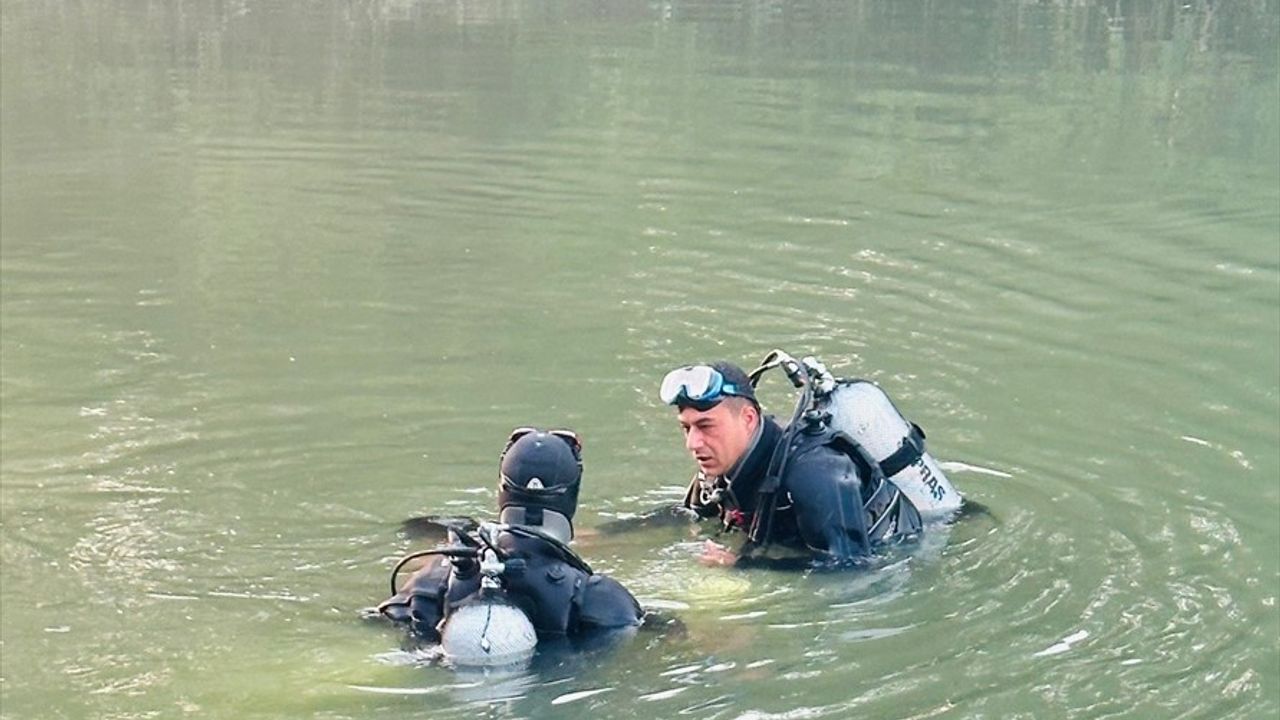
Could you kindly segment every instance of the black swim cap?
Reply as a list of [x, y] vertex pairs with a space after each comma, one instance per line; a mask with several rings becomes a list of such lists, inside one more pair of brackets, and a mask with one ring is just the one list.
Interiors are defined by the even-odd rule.
[[543, 509], [557, 512], [570, 521], [575, 513], [582, 470], [579, 440], [569, 431], [546, 431], [533, 428], [522, 428], [514, 431], [500, 460], [499, 511], [511, 506], [523, 507], [527, 513]]
[[711, 367], [718, 371], [723, 377], [725, 383], [731, 384], [737, 389], [731, 396], [743, 397], [758, 405], [758, 401], [755, 395], [754, 388], [747, 373], [739, 366], [727, 361], [718, 361], [711, 364]]

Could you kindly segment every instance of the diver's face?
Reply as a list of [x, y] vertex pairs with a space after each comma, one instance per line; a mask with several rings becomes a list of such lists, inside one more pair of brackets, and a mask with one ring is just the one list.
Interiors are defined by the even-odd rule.
[[760, 421], [759, 412], [752, 403], [740, 400], [726, 400], [703, 412], [689, 406], [679, 411], [678, 418], [685, 436], [685, 447], [695, 459], [701, 471], [708, 476], [724, 475], [742, 456], [749, 446]]

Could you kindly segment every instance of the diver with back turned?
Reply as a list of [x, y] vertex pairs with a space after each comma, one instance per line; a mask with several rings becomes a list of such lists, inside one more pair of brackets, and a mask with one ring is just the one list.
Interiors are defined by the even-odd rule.
[[[392, 596], [376, 607], [380, 615], [405, 625], [416, 639], [442, 642], [446, 656], [461, 653], [474, 664], [488, 664], [487, 654], [500, 655], [496, 647], [518, 645], [521, 632], [530, 635], [530, 654], [534, 633], [538, 642], [562, 638], [574, 640], [604, 631], [639, 627], [643, 612], [634, 597], [616, 580], [594, 572], [570, 547], [582, 469], [580, 440], [572, 431], [519, 428], [512, 433], [501, 455], [498, 501], [498, 522], [469, 527], [459, 523], [449, 529], [450, 544], [406, 557], [392, 573]], [[426, 556], [428, 562], [397, 588], [396, 576], [409, 559]], [[497, 628], [495, 608], [516, 623]], [[476, 618], [475, 627], [457, 631], [468, 614]], [[528, 622], [527, 626], [510, 608], [516, 608]], [[453, 645], [467, 650], [451, 650], [451, 635], [456, 638]]]
[[[858, 564], [884, 546], [919, 536], [928, 520], [955, 514], [963, 500], [925, 449], [923, 430], [906, 420], [878, 386], [866, 380], [837, 380], [813, 357], [798, 360], [776, 349], [750, 374], [729, 362], [687, 365], [668, 372], [660, 387], [662, 402], [676, 407], [687, 449], [699, 466], [680, 506], [700, 519], [718, 517], [723, 531], [745, 533], [745, 540], [737, 553], [708, 539], [702, 557], [703, 563], [787, 567], [839, 567]], [[754, 388], [765, 371], [780, 367], [801, 391], [792, 420], [786, 426], [763, 414]]]

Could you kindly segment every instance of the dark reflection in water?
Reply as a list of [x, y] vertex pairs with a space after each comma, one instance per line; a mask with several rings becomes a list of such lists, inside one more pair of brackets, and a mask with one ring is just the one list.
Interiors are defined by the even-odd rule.
[[[1165, 145], [1215, 138], [1210, 151], [1276, 158], [1276, 142], [1240, 95], [1275, 72], [1275, 2], [1191, 3], [1118, 1], [1063, 5], [1024, 2], [908, 3], [556, 3], [536, 8], [520, 3], [346, 3], [12, 4], [6, 7], [5, 119], [9, 153], [22, 151], [26, 133], [70, 135], [69, 127], [121, 132], [159, 130], [187, 136], [217, 130], [432, 130], [496, 140], [549, 133], [589, 113], [618, 126], [631, 112], [675, 122], [709, 105], [696, 94], [727, 76], [789, 84], [762, 95], [795, 131], [814, 119], [814, 103], [845, 96], [851, 114], [889, 114], [895, 121], [964, 126], [980, 136], [1004, 120], [999, 107], [939, 106], [949, 96], [1043, 93], [1047, 112], [1070, 111], [1075, 119], [1122, 123]], [[693, 101], [622, 107], [637, 83], [653, 83], [652, 95]], [[859, 95], [898, 89], [898, 102], [858, 103]], [[1147, 85], [1121, 81], [1099, 93], [1105, 78], [1139, 76], [1159, 82]], [[1136, 111], [1105, 119], [1118, 104]], [[659, 28], [660, 32], [636, 34], [636, 25]]]

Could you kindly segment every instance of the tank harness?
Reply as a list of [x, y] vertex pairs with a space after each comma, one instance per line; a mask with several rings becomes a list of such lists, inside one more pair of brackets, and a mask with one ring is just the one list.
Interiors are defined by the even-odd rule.
[[924, 457], [924, 432], [915, 423], [900, 447], [879, 462], [848, 432], [832, 427], [832, 416], [827, 401], [838, 386], [851, 381], [836, 381], [821, 363], [809, 356], [800, 362], [783, 351], [774, 349], [748, 376], [754, 388], [767, 370], [780, 367], [800, 392], [791, 419], [772, 453], [765, 476], [760, 486], [742, 554], [764, 551], [773, 540], [783, 478], [792, 455], [808, 443], [823, 442], [850, 457], [864, 474], [863, 483], [872, 489], [859, 499], [867, 516], [867, 537], [871, 543], [891, 536], [897, 531], [896, 520], [900, 503], [910, 501], [890, 479]]

